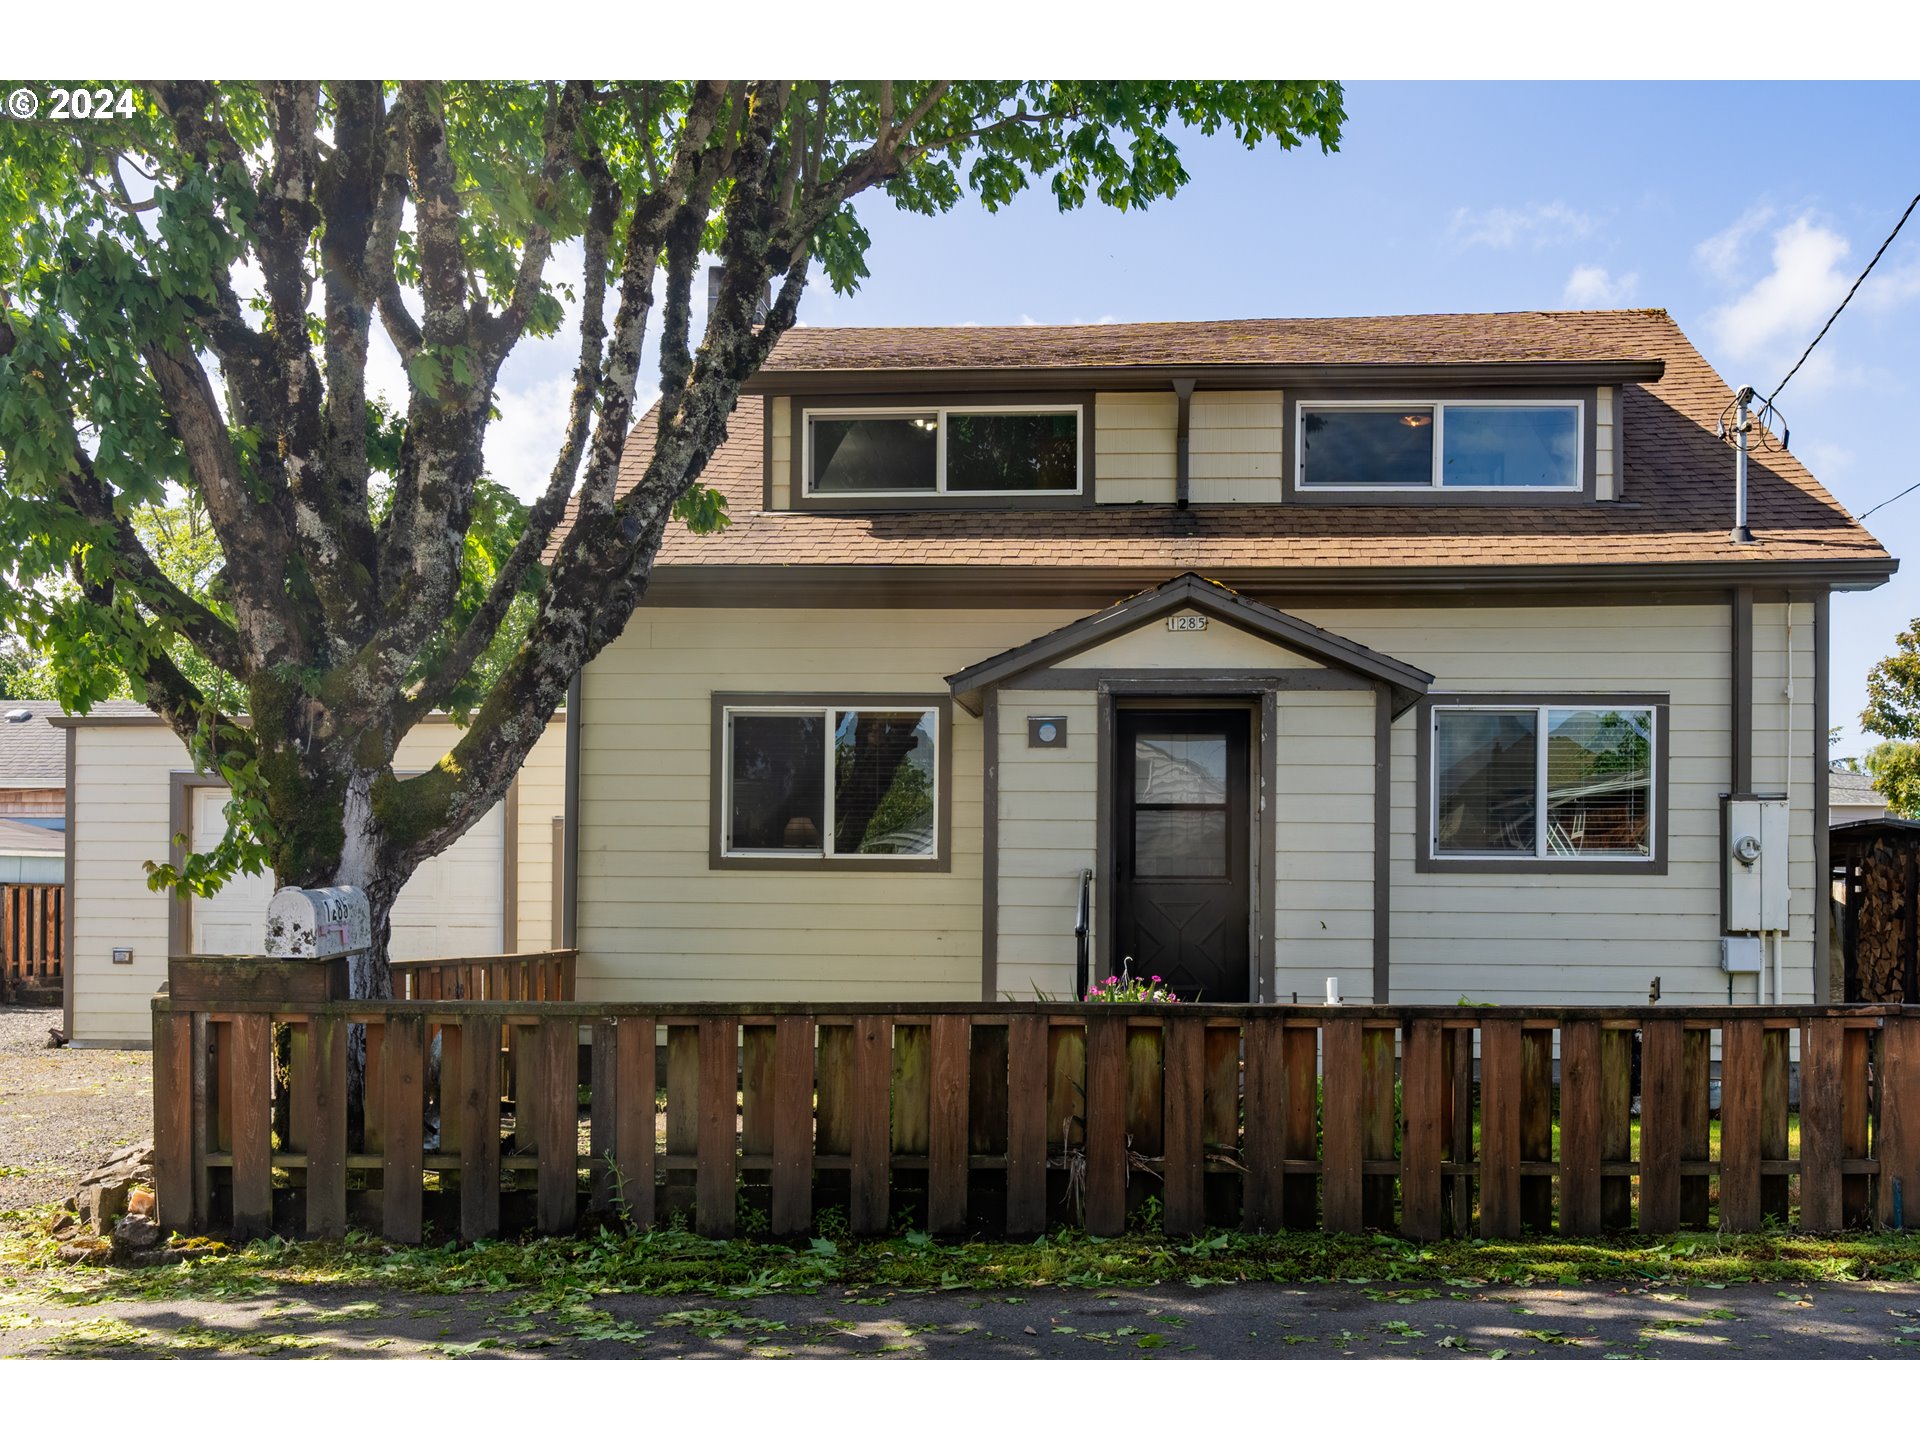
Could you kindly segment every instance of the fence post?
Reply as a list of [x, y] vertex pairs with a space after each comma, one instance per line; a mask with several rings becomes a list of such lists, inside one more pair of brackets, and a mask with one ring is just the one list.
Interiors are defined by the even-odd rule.
[[196, 1227], [192, 1170], [192, 1129], [195, 1100], [191, 1067], [192, 1017], [157, 1002], [153, 1013], [156, 1219], [165, 1232], [188, 1232]]

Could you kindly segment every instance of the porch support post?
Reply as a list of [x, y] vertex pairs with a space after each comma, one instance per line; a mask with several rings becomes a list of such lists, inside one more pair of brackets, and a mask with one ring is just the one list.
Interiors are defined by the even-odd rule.
[[1373, 974], [1371, 1003], [1378, 1005], [1388, 1003], [1390, 994], [1391, 858], [1391, 759], [1392, 691], [1384, 683], [1376, 685], [1375, 726], [1373, 913]]
[[984, 692], [981, 721], [984, 788], [982, 826], [982, 1001], [992, 1003], [997, 991], [999, 839], [999, 686], [992, 686]]
[[1832, 905], [1832, 866], [1830, 853], [1828, 755], [1830, 660], [1830, 590], [1824, 588], [1815, 596], [1813, 701], [1814, 717], [1810, 752], [1812, 793], [1815, 800], [1812, 819], [1815, 863], [1815, 885], [1813, 911], [1813, 1003], [1820, 1006], [1833, 1002], [1829, 991], [1832, 984], [1830, 942]]

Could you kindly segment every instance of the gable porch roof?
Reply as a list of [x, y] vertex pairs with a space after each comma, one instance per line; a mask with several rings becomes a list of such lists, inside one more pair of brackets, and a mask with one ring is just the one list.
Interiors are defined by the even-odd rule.
[[1392, 713], [1398, 717], [1425, 695], [1435, 677], [1423, 670], [1239, 594], [1192, 571], [946, 677], [955, 700], [972, 715], [981, 715], [983, 692], [1017, 676], [1070, 657], [1168, 614], [1191, 609], [1323, 664], [1388, 686], [1392, 696]]

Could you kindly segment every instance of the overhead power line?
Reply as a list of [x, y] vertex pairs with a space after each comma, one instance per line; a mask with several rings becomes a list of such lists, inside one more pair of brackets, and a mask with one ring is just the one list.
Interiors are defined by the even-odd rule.
[[1878, 503], [1861, 514], [1857, 519], [1862, 522], [1878, 510], [1891, 504], [1909, 494], [1920, 489], [1920, 482], [1916, 482], [1894, 495]]
[[1870, 274], [1920, 202], [1920, 193], [1909, 204], [1892, 230], [1880, 246], [1833, 313], [1783, 379], [1765, 399], [1765, 408], [1771, 408], [1773, 402], [1807, 360], [1838, 318], [1866, 278]]

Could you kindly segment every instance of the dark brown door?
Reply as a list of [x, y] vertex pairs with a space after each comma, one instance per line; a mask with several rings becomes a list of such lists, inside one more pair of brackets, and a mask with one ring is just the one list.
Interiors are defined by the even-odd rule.
[[1118, 711], [1115, 789], [1115, 941], [1112, 952], [1112, 973], [1128, 963], [1135, 978], [1164, 977], [1183, 998], [1237, 1004], [1249, 1000], [1249, 717], [1243, 710], [1203, 709]]

